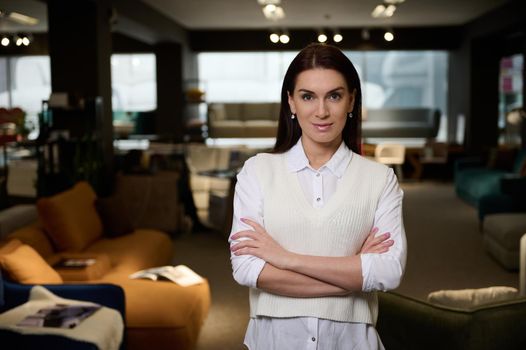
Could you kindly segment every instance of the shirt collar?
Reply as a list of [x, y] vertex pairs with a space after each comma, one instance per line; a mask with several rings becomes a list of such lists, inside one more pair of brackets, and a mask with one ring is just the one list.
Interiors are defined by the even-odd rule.
[[[342, 141], [338, 149], [330, 159], [322, 168], [325, 167], [329, 169], [334, 175], [340, 178], [342, 177], [350, 161], [352, 154], [346, 144]], [[296, 144], [287, 152], [287, 165], [290, 172], [297, 172], [309, 166], [309, 161], [304, 151], [302, 143], [300, 138]]]

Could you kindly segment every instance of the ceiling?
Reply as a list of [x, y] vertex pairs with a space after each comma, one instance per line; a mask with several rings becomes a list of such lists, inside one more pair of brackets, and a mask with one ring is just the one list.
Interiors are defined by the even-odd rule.
[[407, 0], [399, 6], [392, 19], [374, 19], [370, 15], [375, 6], [383, 2], [383, 0], [281, 0], [281, 5], [285, 12], [286, 18], [277, 23], [265, 19], [257, 0], [141, 0], [145, 3], [156, 9], [188, 29], [236, 29], [251, 28], [251, 29], [276, 27], [295, 28], [345, 27], [422, 26], [461, 25], [507, 2], [507, 0]]
[[[281, 6], [285, 9], [286, 18], [278, 22], [269, 21], [265, 19], [257, 0], [140, 0], [144, 3], [157, 10], [184, 27], [191, 30], [208, 29], [241, 29], [286, 28], [323, 28], [378, 27], [462, 25], [510, 0], [407, 0], [401, 4], [393, 17], [389, 19], [373, 19], [370, 15], [372, 10], [382, 0], [281, 0]], [[0, 18], [0, 32], [43, 32], [47, 30], [47, 11], [45, 2], [33, 0], [0, 0], [0, 9], [19, 12], [40, 19], [39, 25], [28, 27]]]

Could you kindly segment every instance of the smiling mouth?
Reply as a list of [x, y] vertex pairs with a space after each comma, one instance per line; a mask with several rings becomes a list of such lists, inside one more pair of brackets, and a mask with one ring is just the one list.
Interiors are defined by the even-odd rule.
[[330, 124], [313, 124], [313, 125], [317, 130], [321, 131], [325, 131], [329, 129], [332, 125], [332, 123], [328, 123]]

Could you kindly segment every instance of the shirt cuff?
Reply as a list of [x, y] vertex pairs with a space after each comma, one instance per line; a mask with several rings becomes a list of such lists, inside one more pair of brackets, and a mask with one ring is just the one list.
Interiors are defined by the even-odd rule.
[[373, 290], [373, 286], [374, 284], [372, 280], [371, 282], [371, 274], [372, 254], [360, 254], [361, 261], [362, 275], [362, 291], [365, 292], [369, 292]]
[[251, 262], [250, 267], [250, 272], [248, 276], [247, 281], [248, 287], [253, 288], [257, 288], [257, 281], [262, 270], [266, 262], [262, 259], [256, 258]]

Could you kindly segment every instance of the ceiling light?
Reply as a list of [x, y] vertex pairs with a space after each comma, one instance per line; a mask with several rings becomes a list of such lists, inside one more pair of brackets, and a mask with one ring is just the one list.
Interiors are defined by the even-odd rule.
[[1, 45], [5, 47], [9, 45], [10, 44], [10, 40], [7, 36], [3, 36], [5, 37], [2, 37], [1, 42], [0, 40]]
[[390, 4], [384, 5], [386, 4], [380, 4], [375, 7], [370, 15], [374, 18], [388, 18], [393, 16], [397, 8], [395, 4]]
[[394, 39], [394, 35], [392, 31], [386, 31], [384, 34], [384, 39], [389, 42], [393, 41]]
[[25, 46], [29, 46], [30, 42], [30, 40], [28, 36], [23, 36], [22, 39], [22, 44]]
[[279, 36], [279, 41], [284, 44], [287, 44], [290, 40], [290, 38], [288, 34], [284, 33], [283, 34]]
[[370, 38], [370, 33], [368, 29], [364, 28], [363, 30], [362, 28], [361, 34], [361, 38], [365, 41], [369, 40]]
[[333, 36], [333, 41], [337, 43], [341, 42], [343, 40], [343, 36], [339, 33], [335, 33]]
[[269, 37], [270, 41], [273, 43], [278, 43], [280, 39], [280, 36], [276, 33], [271, 33]]
[[15, 12], [10, 12], [6, 17], [10, 19], [24, 25], [34, 25], [38, 24], [39, 20], [36, 18], [22, 14]]
[[325, 43], [326, 42], [328, 38], [326, 37], [328, 36], [323, 33], [320, 33], [317, 38], [318, 42], [323, 43]]
[[272, 4], [267, 4], [269, 5], [265, 5], [262, 9], [264, 15], [267, 19], [276, 21], [282, 19], [286, 16], [285, 15], [283, 8], [279, 6]]
[[402, 3], [406, 1], [404, 0], [384, 0], [384, 2], [388, 4], [392, 4], [397, 5]]
[[23, 44], [23, 40], [22, 37], [18, 36], [16, 36], [14, 40], [15, 40], [15, 44], [16, 46], [20, 46]]
[[[257, 1], [259, 5], [263, 6], [271, 4], [274, 5], [279, 5], [281, 2], [281, 0], [259, 0]], [[395, 1], [397, 0], [392, 0]]]
[[391, 17], [393, 16], [395, 11], [396, 11], [396, 6], [392, 4], [387, 6], [384, 12], [384, 16], [387, 17]]
[[382, 4], [380, 4], [375, 7], [372, 12], [371, 15], [373, 18], [379, 18], [383, 16], [381, 15], [385, 12], [386, 6]]

